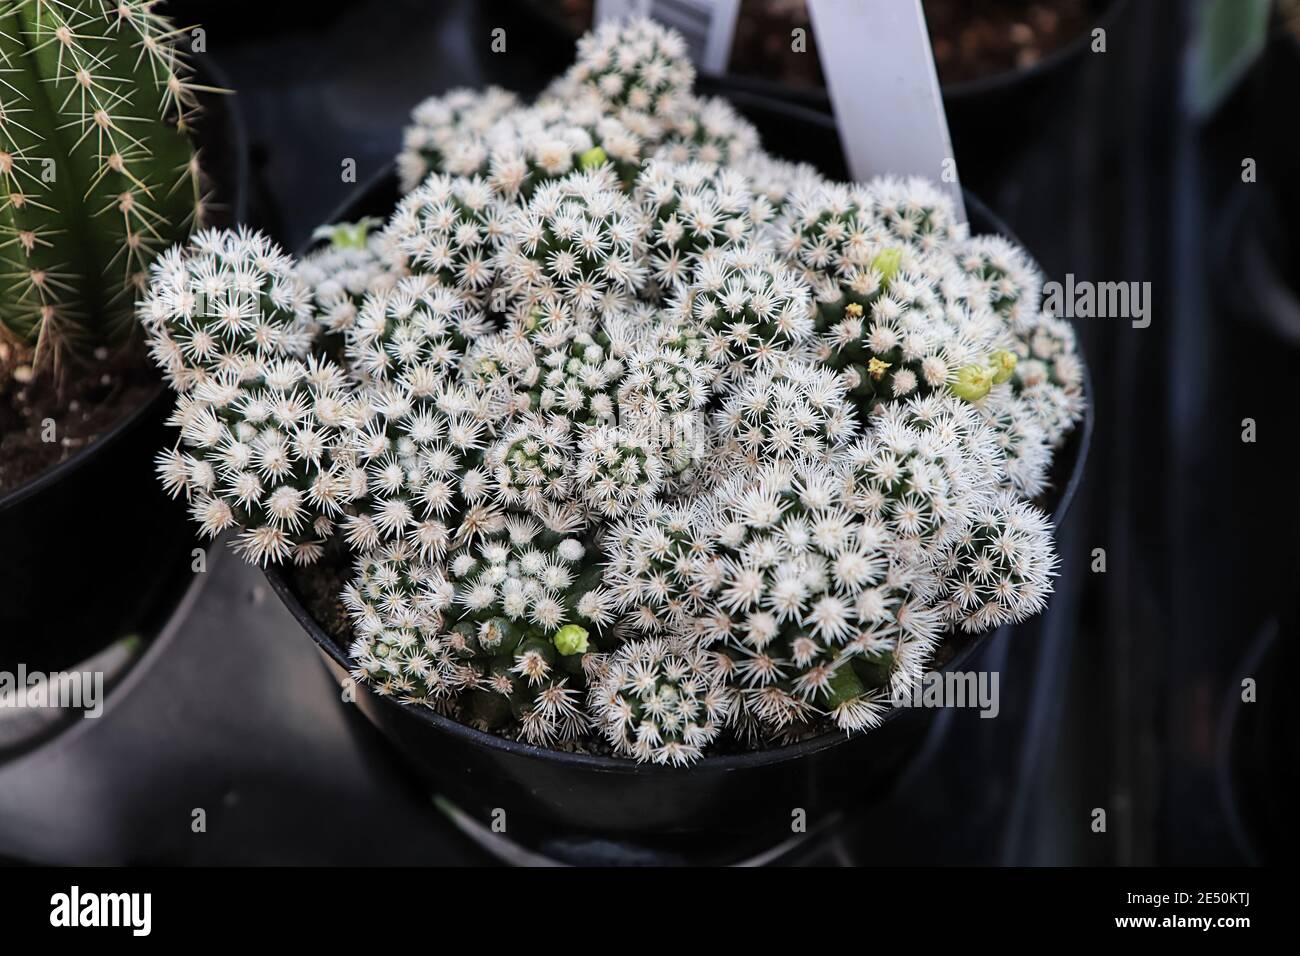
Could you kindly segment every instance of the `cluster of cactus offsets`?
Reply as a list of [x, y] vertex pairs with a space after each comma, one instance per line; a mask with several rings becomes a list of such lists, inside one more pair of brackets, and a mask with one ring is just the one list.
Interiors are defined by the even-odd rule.
[[172, 25], [152, 9], [157, 0], [8, 0], [0, 10], [0, 334], [32, 352], [41, 367], [106, 357], [132, 339], [134, 302], [147, 283], [149, 263], [157, 253], [189, 235], [204, 217], [199, 163], [189, 133], [197, 98]]
[[537, 745], [564, 745], [680, 767], [714, 751], [876, 726], [923, 674], [938, 643], [1026, 618], [1044, 607], [1055, 571], [1051, 523], [1031, 500], [1047, 488], [1053, 451], [1083, 412], [1082, 369], [1069, 326], [1041, 313], [1041, 276], [1029, 256], [999, 238], [969, 238], [943, 194], [927, 181], [887, 179], [846, 187], [762, 153], [753, 129], [724, 105], [696, 99], [681, 38], [645, 20], [603, 28], [580, 44], [578, 63], [532, 106], [500, 91], [454, 92], [419, 107], [400, 167], [411, 190], [383, 229], [346, 225], [328, 229], [329, 246], [296, 265], [259, 236], [205, 234], [160, 259], [139, 316], [176, 390], [181, 442], [158, 463], [167, 488], [188, 496], [208, 533], [237, 528], [236, 542], [254, 561], [353, 562], [354, 579], [340, 598], [353, 623], [354, 675], [379, 694]]

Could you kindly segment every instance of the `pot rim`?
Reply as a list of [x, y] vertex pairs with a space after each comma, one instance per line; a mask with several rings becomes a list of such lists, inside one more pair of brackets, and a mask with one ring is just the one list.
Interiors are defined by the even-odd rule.
[[[524, 758], [552, 762], [603, 773], [641, 774], [726, 773], [799, 759], [857, 738], [833, 729], [794, 743], [734, 754], [706, 756], [689, 768], [677, 768], [636, 762], [622, 757], [580, 753], [535, 746], [477, 729], [426, 708], [404, 705], [392, 698], [379, 696], [362, 687], [382, 707], [390, 707], [465, 742]], [[1054, 526], [1058, 526], [1067, 513], [1083, 476], [1094, 425], [1093, 388], [1088, 364], [1080, 341], [1077, 350], [1083, 370], [1084, 416], [1067, 441], [1078, 443], [1074, 463], [1051, 513]], [[281, 568], [266, 565], [262, 571], [275, 593], [323, 654], [347, 674], [352, 670], [345, 650], [321, 627], [301, 600]], [[395, 166], [391, 162], [355, 190], [352, 197], [333, 211], [329, 223], [350, 220], [358, 199], [386, 182], [395, 180]], [[944, 673], [958, 668], [989, 642], [1002, 628], [969, 638], [940, 669]], [[1017, 242], [1014, 233], [973, 194], [965, 190], [966, 207], [993, 228], [989, 232]], [[878, 726], [860, 736], [876, 733], [903, 711], [899, 708], [890, 708]], [[320, 243], [315, 241], [306, 244], [304, 253]], [[824, 123], [828, 119], [807, 110]], [[781, 104], [781, 109], [790, 109], [790, 104]]]
[[[0, 495], [0, 514], [46, 489], [81, 468], [133, 429], [148, 416], [169, 403], [170, 389], [160, 380], [148, 397], [88, 444], [66, 459], [45, 469], [26, 482]], [[204, 138], [201, 129], [196, 139], [196, 149], [202, 150], [204, 142], [217, 135], [227, 136], [230, 140], [231, 166], [231, 195], [228, 199], [232, 223], [242, 223], [246, 220], [249, 188], [248, 134], [234, 93], [209, 93], [200, 91], [211, 103], [222, 102], [223, 127], [220, 131], [214, 130]], [[194, 73], [204, 86], [225, 90], [232, 89], [227, 75], [209, 54], [193, 58]]]

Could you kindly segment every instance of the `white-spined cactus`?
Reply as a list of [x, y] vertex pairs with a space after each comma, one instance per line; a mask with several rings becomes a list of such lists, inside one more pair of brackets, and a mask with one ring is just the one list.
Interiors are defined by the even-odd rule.
[[736, 383], [715, 415], [715, 430], [721, 441], [719, 453], [740, 469], [756, 471], [771, 462], [828, 461], [833, 453], [848, 443], [858, 428], [855, 413], [842, 384], [831, 370], [792, 359], [760, 370]]
[[795, 272], [777, 261], [765, 247], [749, 245], [730, 248], [718, 257], [702, 260], [687, 290], [672, 305], [673, 314], [693, 321], [706, 339], [705, 351], [727, 377], [741, 376], [748, 369], [764, 369], [787, 358], [812, 340], [813, 326], [810, 288]]
[[713, 552], [714, 503], [710, 498], [696, 497], [669, 504], [657, 502], [644, 507], [631, 517], [609, 529], [604, 544], [606, 553], [605, 582], [614, 605], [622, 613], [622, 625], [634, 633], [689, 639], [697, 636], [699, 622], [706, 611], [709, 592], [705, 577], [700, 575], [703, 563]]
[[1029, 407], [1053, 447], [1058, 447], [1084, 415], [1083, 366], [1079, 357], [1073, 328], [1066, 322], [1045, 313], [1034, 313], [1032, 317], [1012, 326], [1013, 340], [1011, 347], [1018, 359], [1009, 383]]
[[[863, 405], [918, 396], [945, 389], [971, 401], [982, 398], [994, 384], [996, 374], [989, 361], [1001, 338], [1001, 327], [987, 310], [971, 311], [966, 303], [955, 297], [946, 282], [953, 277], [941, 260], [913, 257], [897, 267], [881, 265], [881, 285], [866, 306], [852, 300], [843, 306], [843, 317], [829, 326], [820, 340], [820, 357], [826, 364], [841, 370], [846, 386]], [[866, 273], [875, 277], [877, 268], [871, 266]]]
[[648, 346], [630, 355], [617, 398], [618, 420], [620, 427], [635, 434], [657, 454], [671, 474], [678, 474], [696, 464], [705, 453], [708, 423], [704, 407], [711, 394], [716, 370], [711, 362], [660, 346]]
[[376, 552], [357, 560], [355, 577], [340, 597], [353, 623], [356, 638], [349, 650], [354, 678], [367, 682], [378, 694], [447, 712], [453, 711], [456, 697], [477, 681], [477, 674], [470, 664], [472, 653], [444, 626], [455, 590], [440, 568], [422, 563], [401, 546]]
[[697, 270], [700, 260], [732, 245], [754, 242], [757, 231], [771, 220], [773, 213], [767, 198], [752, 193], [743, 176], [731, 169], [700, 163], [680, 165], [653, 160], [645, 165], [634, 186], [633, 198], [650, 223], [647, 239], [651, 269], [657, 292], [680, 292]]
[[161, 453], [156, 466], [165, 488], [174, 495], [185, 495], [205, 537], [213, 537], [229, 528], [238, 529], [234, 548], [254, 563], [313, 563], [320, 558], [325, 541], [331, 537], [352, 494], [345, 476], [330, 452], [356, 421], [355, 403], [342, 370], [330, 362], [284, 358], [262, 362], [240, 374], [224, 373], [207, 377], [188, 393], [179, 395], [171, 423], [180, 427], [181, 447]]
[[1007, 382], [991, 388], [989, 395], [975, 404], [994, 432], [1003, 453], [1007, 482], [1021, 495], [1030, 499], [1036, 498], [1047, 488], [1051, 454], [1048, 436], [1042, 426], [1041, 419], [1029, 403], [1015, 393]]
[[725, 100], [713, 97], [703, 99], [692, 97], [686, 101], [678, 114], [670, 120], [668, 134], [655, 152], [653, 157], [675, 163], [701, 162], [715, 164], [730, 164], [759, 148], [759, 136], [754, 126], [746, 120]]
[[581, 63], [527, 106], [504, 94], [452, 94], [422, 106], [402, 164], [414, 189], [383, 229], [335, 227], [331, 246], [298, 267], [254, 234], [209, 234], [160, 261], [140, 316], [177, 390], [181, 445], [159, 462], [167, 487], [187, 494], [208, 533], [228, 527], [255, 560], [354, 560], [354, 580], [340, 598], [351, 618], [353, 674], [380, 693], [537, 746], [564, 745], [680, 767], [701, 758], [723, 738], [742, 747], [874, 726], [926, 671], [945, 632], [977, 632], [1020, 620], [1044, 606], [1055, 566], [1049, 520], [1024, 498], [1043, 491], [1052, 450], [1082, 413], [1083, 374], [1069, 327], [1040, 312], [1037, 267], [1005, 240], [968, 240], [943, 192], [922, 181], [888, 179], [846, 188], [761, 153], [753, 130], [723, 103], [693, 97], [676, 35], [637, 21], [585, 42]]
[[529, 519], [507, 518], [503, 532], [456, 556], [448, 565], [455, 584], [453, 633], [473, 649], [479, 674], [476, 695], [466, 703], [472, 719], [490, 726], [514, 717], [525, 740], [542, 745], [572, 738], [588, 728], [589, 720], [581, 708], [582, 657], [595, 649], [593, 632], [609, 623], [608, 603], [588, 548], [575, 538], [564, 537]]
[[332, 447], [332, 458], [345, 478], [352, 505], [342, 523], [347, 543], [365, 554], [386, 545], [403, 544], [424, 561], [437, 560], [460, 539], [456, 536], [467, 528], [467, 514], [487, 504], [491, 489], [484, 459], [491, 429], [477, 399], [459, 387], [445, 385], [437, 391], [416, 396], [401, 386], [362, 389], [356, 396], [355, 424]]
[[293, 270], [293, 260], [264, 235], [242, 229], [237, 232], [211, 230], [197, 233], [187, 247], [174, 246], [150, 265], [151, 284], [136, 308], [151, 354], [173, 388], [184, 394], [212, 375], [234, 376], [238, 380], [256, 372], [259, 361], [287, 356], [304, 357], [309, 349], [315, 329], [310, 304], [310, 292]]
[[564, 79], [569, 98], [588, 97], [600, 104], [606, 112], [640, 128], [649, 123], [661, 127], [672, 123], [681, 110], [683, 99], [688, 96], [694, 80], [694, 70], [688, 57], [686, 45], [681, 35], [645, 18], [635, 18], [624, 22], [608, 21], [583, 37], [578, 43], [576, 60]]
[[535, 384], [527, 394], [527, 408], [577, 425], [592, 426], [612, 423], [616, 412], [615, 395], [625, 370], [622, 356], [629, 344], [610, 337], [603, 328], [597, 328], [595, 334], [577, 329], [563, 329], [553, 336], [538, 337], [535, 354], [538, 367]]
[[584, 430], [577, 442], [577, 457], [572, 473], [576, 492], [587, 509], [604, 518], [619, 518], [652, 501], [662, 486], [665, 469], [657, 451], [635, 432], [612, 426], [594, 426]]
[[387, 292], [407, 273], [402, 256], [384, 234], [371, 231], [372, 220], [357, 223], [340, 223], [318, 229], [316, 235], [329, 241], [302, 259], [295, 268], [297, 278], [310, 291], [314, 316], [326, 338], [334, 338], [333, 351], [339, 351], [343, 337], [355, 324], [361, 306], [368, 294]]
[[1018, 623], [1043, 610], [1051, 591], [1057, 563], [1050, 520], [1035, 506], [1017, 498], [1013, 492], [1004, 492], [990, 504], [976, 511], [966, 531], [946, 550], [941, 569], [943, 598], [937, 606], [943, 619], [970, 633], [987, 630], [1009, 623]]
[[892, 538], [884, 526], [846, 508], [839, 476], [821, 466], [803, 464], [792, 467], [773, 467], [755, 476], [733, 480], [720, 490], [713, 539], [716, 551], [698, 573], [706, 583], [711, 609], [700, 626], [706, 638], [721, 642], [737, 656], [735, 670], [741, 706], [768, 730], [778, 732], [824, 715], [845, 730], [858, 730], [875, 725], [884, 714], [881, 692], [891, 681], [896, 647], [907, 642], [928, 650], [939, 636], [936, 617], [910, 593], [910, 570], [890, 563]]
[[962, 270], [976, 281], [980, 293], [1003, 319], [1014, 328], [1037, 313], [1043, 285], [1042, 275], [1037, 265], [1024, 250], [1000, 236], [972, 236], [954, 246], [952, 253]]
[[629, 642], [595, 666], [596, 675], [588, 694], [589, 705], [599, 729], [618, 754], [663, 765], [686, 766], [700, 759], [704, 747], [714, 741], [725, 727], [732, 703], [731, 693], [724, 680], [724, 672], [715, 653], [689, 645], [674, 645], [656, 638]]
[[455, 381], [469, 343], [491, 331], [491, 326], [478, 307], [459, 290], [439, 285], [431, 276], [417, 275], [400, 278], [393, 284], [384, 283], [367, 296], [345, 337], [345, 355], [355, 374], [368, 384], [400, 384], [416, 396], [435, 393]]
[[431, 171], [440, 171], [455, 175], [471, 175], [485, 171], [488, 155], [487, 137], [493, 125], [503, 116], [520, 106], [516, 95], [497, 87], [489, 87], [481, 91], [459, 88], [421, 102], [411, 114], [411, 124], [405, 129], [402, 151], [397, 159], [403, 193], [413, 191]]
[[[941, 549], [964, 531], [971, 512], [991, 501], [997, 490], [998, 464], [993, 459], [992, 436], [984, 433], [971, 440], [961, 431], [936, 418], [927, 422], [916, 417], [913, 406], [885, 405], [872, 422], [870, 434], [856, 442], [838, 459], [845, 481], [844, 496], [846, 506], [879, 523], [893, 536], [899, 560], [923, 565], [934, 561]], [[979, 427], [971, 421], [970, 431]]]
[[778, 218], [784, 213], [788, 205], [809, 190], [820, 188], [826, 182], [818, 171], [806, 163], [792, 163], [769, 155], [760, 151], [753, 151], [739, 157], [732, 165], [737, 171], [746, 177], [755, 193], [764, 196], [771, 205], [774, 213]]
[[505, 242], [500, 257], [504, 303], [515, 316], [538, 312], [550, 316], [613, 316], [623, 310], [644, 278], [644, 224], [632, 205], [607, 175], [587, 170], [541, 186], [523, 210], [515, 231]]
[[384, 240], [389, 247], [400, 251], [410, 272], [430, 276], [441, 286], [458, 291], [471, 304], [481, 306], [493, 283], [496, 257], [508, 231], [507, 220], [516, 211], [498, 196], [486, 181], [478, 177], [451, 177], [434, 173], [402, 200], [387, 226]]
[[574, 435], [564, 423], [533, 416], [521, 420], [512, 426], [489, 452], [487, 460], [496, 484], [497, 494], [504, 505], [540, 516], [552, 514], [569, 503], [573, 497], [571, 460], [573, 456]]

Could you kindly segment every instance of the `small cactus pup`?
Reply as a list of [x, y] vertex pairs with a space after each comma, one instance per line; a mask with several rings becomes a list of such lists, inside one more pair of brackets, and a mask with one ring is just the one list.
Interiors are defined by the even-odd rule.
[[716, 255], [726, 246], [752, 241], [756, 232], [772, 218], [771, 204], [764, 196], [752, 194], [743, 176], [733, 170], [702, 163], [674, 164], [651, 159], [644, 167], [636, 181], [633, 196], [650, 223], [648, 238], [650, 263], [657, 292], [680, 289], [687, 284], [701, 259]]
[[184, 495], [204, 536], [213, 538], [229, 528], [238, 529], [234, 548], [253, 563], [266, 564], [290, 560], [306, 565], [318, 560], [353, 492], [342, 464], [332, 454], [355, 429], [358, 417], [353, 384], [340, 366], [309, 354], [313, 330], [308, 290], [298, 279], [292, 260], [263, 235], [243, 229], [236, 231], [202, 230], [187, 247], [174, 246], [151, 264], [152, 282], [136, 308], [153, 358], [178, 395], [171, 423], [180, 428], [180, 447], [159, 454], [156, 468], [165, 489], [174, 496]]
[[593, 663], [594, 678], [589, 691], [589, 707], [597, 723], [616, 753], [663, 765], [686, 766], [703, 756], [703, 747], [714, 741], [723, 729], [732, 706], [732, 693], [725, 683], [725, 670], [716, 653], [686, 644], [675, 645], [661, 639], [645, 639], [626, 643], [605, 659]]
[[480, 91], [460, 88], [423, 100], [413, 111], [410, 125], [404, 130], [403, 147], [397, 161], [403, 194], [411, 192], [433, 171], [467, 175], [478, 171], [485, 164], [488, 150], [484, 137], [502, 116], [518, 107], [519, 103], [514, 94], [496, 87]]
[[189, 133], [197, 99], [171, 23], [153, 12], [153, 0], [10, 0], [0, 11], [0, 267], [0, 334], [33, 352], [36, 365], [56, 367], [92, 359], [98, 349], [117, 350], [132, 340], [134, 300], [147, 281], [149, 263], [158, 251], [187, 236], [201, 219], [203, 206], [198, 160]]
[[648, 18], [634, 18], [624, 22], [608, 21], [579, 40], [575, 62], [561, 82], [571, 97], [590, 96], [607, 112], [625, 122], [634, 129], [652, 132], [677, 123], [694, 80], [694, 70], [688, 57], [685, 39], [677, 32], [663, 27]]
[[1019, 623], [1045, 609], [1058, 562], [1053, 542], [1051, 522], [1043, 512], [1007, 490], [990, 503], [976, 511], [966, 531], [948, 547], [940, 565], [942, 598], [936, 608], [944, 620], [968, 633], [986, 631], [1008, 623]]
[[292, 258], [262, 234], [242, 228], [238, 231], [206, 230], [197, 234], [187, 246], [174, 246], [152, 263], [150, 283], [136, 310], [152, 356], [175, 391], [186, 394], [215, 375], [233, 375], [236, 382], [251, 375], [262, 360], [279, 357], [305, 357], [312, 344], [314, 329], [309, 291], [296, 274]]
[[504, 518], [498, 531], [457, 555], [448, 565], [453, 587], [454, 613], [447, 639], [477, 672], [473, 690], [464, 699], [464, 716], [475, 724], [492, 729], [513, 728], [525, 741], [542, 746], [575, 738], [587, 730], [590, 722], [582, 707], [586, 654], [598, 650], [602, 632], [612, 622], [608, 596], [600, 585], [598, 555], [576, 539], [547, 528], [527, 517]]
[[681, 323], [693, 322], [706, 338], [705, 354], [720, 366], [720, 379], [728, 384], [741, 379], [755, 368], [763, 370], [781, 362], [808, 344], [814, 330], [810, 288], [797, 273], [780, 263], [762, 245], [743, 245], [729, 248], [717, 257], [701, 260], [689, 287], [669, 304], [669, 313]]

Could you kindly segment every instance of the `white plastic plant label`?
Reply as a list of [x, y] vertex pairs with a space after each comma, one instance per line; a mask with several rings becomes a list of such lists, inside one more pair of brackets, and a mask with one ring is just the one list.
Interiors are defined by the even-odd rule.
[[686, 40], [692, 61], [704, 72], [718, 74], [725, 72], [728, 66], [741, 0], [596, 0], [595, 19], [597, 23], [610, 19], [624, 19], [637, 16], [648, 16], [663, 24], [679, 31]]
[[851, 174], [859, 181], [881, 174], [920, 175], [942, 184], [953, 197], [959, 220], [967, 220], [921, 0], [808, 0], [817, 47]]

